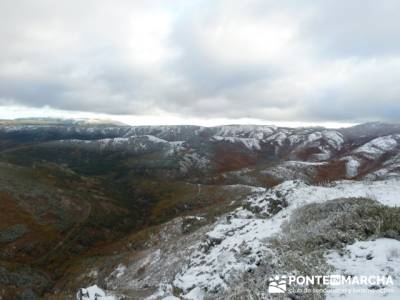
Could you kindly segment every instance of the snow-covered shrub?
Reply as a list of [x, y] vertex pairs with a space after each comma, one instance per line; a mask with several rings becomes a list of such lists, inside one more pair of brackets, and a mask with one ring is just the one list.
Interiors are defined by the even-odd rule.
[[[363, 240], [385, 236], [398, 238], [400, 234], [400, 208], [385, 206], [374, 200], [363, 198], [344, 198], [318, 203], [309, 204], [296, 209], [292, 214], [290, 219], [284, 224], [280, 235], [266, 241], [271, 252], [265, 258], [258, 268], [244, 275], [242, 280], [229, 292], [229, 299], [269, 299], [266, 294], [269, 277], [276, 275], [312, 275], [329, 274], [333, 269], [326, 261], [324, 255], [328, 250], [335, 249], [341, 252], [347, 244], [351, 244], [357, 240]], [[310, 299], [311, 294], [289, 295], [291, 299]], [[324, 299], [325, 295], [313, 294], [311, 299]], [[308, 288], [321, 288], [316, 286]]]

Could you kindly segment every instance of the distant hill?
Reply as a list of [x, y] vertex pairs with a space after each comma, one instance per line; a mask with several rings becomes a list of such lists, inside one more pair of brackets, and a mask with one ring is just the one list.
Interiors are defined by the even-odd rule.
[[[291, 128], [263, 125], [232, 125], [211, 127], [191, 126], [129, 126], [105, 120], [31, 118], [0, 121], [0, 298], [17, 299], [22, 294], [51, 299], [73, 299], [79, 288], [97, 284], [111, 297], [124, 296], [130, 299], [142, 299], [151, 295], [182, 297], [193, 299], [223, 299], [232, 289], [249, 288], [240, 285], [270, 276], [270, 272], [290, 272], [295, 265], [282, 263], [288, 258], [278, 251], [286, 247], [302, 262], [315, 252], [303, 252], [300, 239], [322, 258], [322, 250], [342, 249], [356, 239], [362, 239], [400, 236], [396, 221], [386, 224], [383, 220], [400, 220], [399, 211], [385, 207], [400, 205], [397, 199], [400, 183], [400, 126], [395, 124], [369, 123], [341, 129], [328, 129], [320, 127]], [[311, 240], [306, 223], [314, 218], [319, 239]], [[310, 260], [305, 268], [308, 273], [326, 265]], [[271, 252], [281, 259], [274, 265], [268, 265]], [[376, 222], [387, 227], [379, 233], [374, 228]], [[288, 240], [277, 239], [280, 233], [287, 235]], [[328, 226], [326, 222], [343, 225], [342, 227]], [[353, 228], [349, 219], [358, 222]], [[297, 236], [290, 234], [294, 230], [300, 231]], [[291, 228], [284, 232], [284, 223]]]

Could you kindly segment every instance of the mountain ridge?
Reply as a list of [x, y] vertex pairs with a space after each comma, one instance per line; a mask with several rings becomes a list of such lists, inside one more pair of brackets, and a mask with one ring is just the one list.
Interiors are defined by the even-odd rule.
[[[222, 286], [213, 286], [213, 293], [208, 294], [202, 280], [196, 280], [199, 284], [196, 290], [179, 280], [188, 276], [184, 271], [187, 260], [178, 260], [175, 253], [185, 252], [190, 258], [189, 247], [202, 247], [202, 255], [217, 248], [222, 237], [219, 228], [231, 228], [234, 235], [243, 232], [238, 229], [241, 225], [263, 224], [280, 211], [286, 211], [290, 199], [274, 196], [270, 193], [302, 195], [291, 201], [300, 201], [306, 192], [319, 191], [319, 197], [326, 197], [325, 189], [340, 197], [377, 197], [384, 206], [388, 203], [382, 192], [387, 187], [392, 196], [400, 179], [400, 126], [395, 124], [364, 124], [342, 129], [328, 129], [321, 127], [292, 128], [262, 125], [233, 125], [209, 127], [193, 126], [116, 126], [68, 123], [60, 125], [46, 124], [24, 124], [0, 125], [0, 250], [0, 284], [4, 298], [12, 298], [21, 293], [28, 293], [48, 299], [73, 298], [78, 288], [95, 284], [114, 295], [122, 294], [131, 299], [142, 299], [152, 295], [157, 299], [173, 295], [190, 299], [201, 299], [206, 294], [212, 298], [214, 294], [222, 295], [233, 281], [226, 280]], [[175, 267], [160, 258], [166, 270], [150, 265], [139, 272], [141, 262], [157, 258], [158, 252], [178, 263]], [[262, 262], [267, 258], [230, 244], [229, 250], [252, 254], [247, 258]], [[4, 283], [1, 278], [18, 278], [20, 275], [27, 279], [24, 286], [18, 280]], [[234, 211], [236, 228], [224, 223]], [[189, 248], [186, 250], [170, 244], [177, 239]], [[262, 192], [266, 200], [259, 203], [251, 200]], [[264, 235], [256, 244], [268, 252], [269, 248], [263, 245]], [[157, 280], [170, 282], [164, 291]], [[198, 265], [194, 270], [205, 267], [193, 257], [192, 263]], [[139, 280], [130, 289], [128, 284], [132, 278]], [[335, 186], [343, 187], [347, 193], [339, 193]], [[224, 274], [234, 274], [223, 264]], [[143, 275], [155, 277], [153, 281], [145, 281]], [[362, 191], [356, 195], [353, 190]]]

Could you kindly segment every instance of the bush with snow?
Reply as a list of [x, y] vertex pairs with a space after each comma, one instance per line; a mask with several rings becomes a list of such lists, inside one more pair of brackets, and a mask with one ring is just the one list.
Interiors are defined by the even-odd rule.
[[[265, 299], [268, 281], [271, 276], [280, 274], [293, 275], [305, 275], [330, 274], [334, 269], [326, 260], [325, 254], [330, 250], [336, 250], [339, 254], [343, 252], [346, 246], [356, 241], [382, 237], [390, 237], [400, 240], [400, 208], [385, 206], [374, 200], [363, 198], [344, 198], [320, 203], [312, 203], [301, 207], [295, 210], [288, 221], [283, 224], [281, 233], [277, 236], [269, 239], [266, 242], [270, 251], [258, 268], [245, 274], [240, 282], [228, 294], [233, 299]], [[294, 299], [310, 299], [310, 294], [288, 295]], [[314, 294], [312, 299], [324, 299], [324, 295]], [[319, 286], [309, 288], [321, 288]]]

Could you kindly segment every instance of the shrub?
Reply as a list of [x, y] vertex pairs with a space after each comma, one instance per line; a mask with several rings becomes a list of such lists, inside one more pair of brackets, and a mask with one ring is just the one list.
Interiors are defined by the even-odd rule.
[[[231, 291], [231, 295], [236, 295], [233, 299], [247, 299], [240, 296], [250, 292], [253, 299], [262, 299], [266, 291], [269, 277], [282, 274], [303, 275], [315, 275], [328, 274], [333, 271], [331, 266], [327, 264], [324, 255], [329, 249], [335, 249], [340, 252], [347, 245], [359, 240], [382, 237], [400, 238], [400, 208], [385, 206], [374, 200], [363, 198], [345, 198], [319, 203], [310, 204], [299, 208], [293, 212], [290, 219], [283, 225], [281, 234], [266, 241], [269, 245], [271, 252], [264, 260], [262, 264], [251, 274], [246, 274], [241, 282]], [[286, 295], [292, 299], [325, 299], [324, 294], [300, 294]]]

